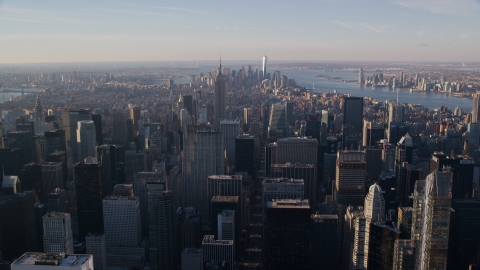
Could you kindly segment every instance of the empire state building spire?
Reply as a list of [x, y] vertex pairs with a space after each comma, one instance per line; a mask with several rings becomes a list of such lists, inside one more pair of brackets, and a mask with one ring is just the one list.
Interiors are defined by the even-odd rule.
[[214, 125], [215, 129], [219, 129], [220, 127], [220, 121], [226, 118], [226, 82], [225, 77], [221, 72], [221, 57], [220, 55], [219, 71], [215, 81], [214, 98]]

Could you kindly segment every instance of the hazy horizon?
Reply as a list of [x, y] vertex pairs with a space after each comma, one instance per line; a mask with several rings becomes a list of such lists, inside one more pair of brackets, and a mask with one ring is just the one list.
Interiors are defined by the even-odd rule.
[[266, 49], [270, 61], [368, 61], [383, 62], [387, 61], [416, 62], [479, 62], [480, 26], [480, 0], [389, 0], [385, 1], [325, 0], [305, 2], [269, 1], [246, 1], [241, 4], [215, 1], [199, 2], [191, 0], [181, 1], [158, 1], [149, 0], [127, 3], [115, 0], [71, 2], [56, 0], [46, 2], [30, 0], [22, 1], [0, 0], [0, 51], [5, 52], [0, 60], [1, 64], [35, 63], [181, 61], [212, 61], [222, 54], [224, 59], [261, 59]]

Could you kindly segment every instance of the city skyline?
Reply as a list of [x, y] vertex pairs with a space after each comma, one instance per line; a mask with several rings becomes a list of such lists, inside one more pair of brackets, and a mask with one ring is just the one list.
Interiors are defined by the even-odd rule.
[[219, 50], [228, 59], [261, 59], [266, 47], [269, 59], [281, 60], [314, 61], [455, 61], [463, 62], [480, 61], [475, 45], [480, 41], [480, 33], [476, 28], [480, 19], [476, 15], [480, 9], [480, 2], [473, 0], [454, 1], [450, 0], [436, 1], [391, 0], [382, 2], [370, 1], [319, 1], [292, 6], [283, 1], [252, 3], [234, 6], [209, 2], [200, 4], [193, 1], [158, 3], [147, 1], [137, 4], [124, 3], [112, 0], [96, 3], [92, 9], [93, 2], [69, 3], [58, 1], [43, 3], [32, 1], [17, 2], [5, 0], [0, 2], [0, 37], [4, 41], [0, 46], [0, 50], [10, 52], [3, 57], [0, 63], [98, 62], [121, 61], [198, 61], [218, 59]]

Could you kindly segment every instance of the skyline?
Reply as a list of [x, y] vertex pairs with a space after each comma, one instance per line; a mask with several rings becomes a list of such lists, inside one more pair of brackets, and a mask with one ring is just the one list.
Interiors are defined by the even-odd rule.
[[291, 6], [285, 1], [244, 2], [241, 6], [216, 2], [198, 3], [192, 0], [179, 2], [167, 1], [161, 4], [149, 0], [134, 4], [111, 0], [99, 2], [89, 1], [73, 3], [56, 0], [47, 2], [0, 0], [0, 40], [0, 51], [9, 52], [0, 59], [0, 63], [102, 62], [159, 61], [201, 61], [218, 59], [219, 52], [227, 59], [261, 59], [266, 47], [268, 59], [303, 61], [405, 61], [463, 62], [480, 61], [477, 49], [480, 39], [480, 31], [476, 27], [479, 23], [480, 0], [450, 0], [435, 1], [393, 0], [382, 2], [370, 0], [360, 2], [351, 0], [334, 1], [325, 0]]

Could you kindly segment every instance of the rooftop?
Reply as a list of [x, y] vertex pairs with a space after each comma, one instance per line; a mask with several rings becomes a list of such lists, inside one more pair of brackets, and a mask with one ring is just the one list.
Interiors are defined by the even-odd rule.
[[215, 240], [215, 236], [213, 235], [205, 235], [203, 239], [202, 244], [211, 244], [228, 245], [233, 245], [233, 240]]
[[263, 184], [274, 184], [278, 183], [285, 184], [290, 184], [294, 185], [296, 184], [301, 185], [299, 184], [304, 184], [304, 180], [302, 179], [284, 178], [265, 178], [263, 182]]
[[304, 209], [308, 209], [310, 208], [308, 199], [279, 199], [277, 200], [273, 200], [272, 202], [268, 202], [267, 207], [270, 208], [293, 208]]
[[88, 261], [93, 259], [93, 255], [83, 254], [69, 254], [61, 253], [57, 254], [51, 253], [47, 253], [27, 252], [19, 258], [12, 263], [12, 265], [32, 265], [48, 265], [55, 266], [72, 267], [82, 265]]
[[238, 196], [215, 196], [212, 198], [212, 202], [228, 202], [233, 203], [238, 202], [239, 198]]

